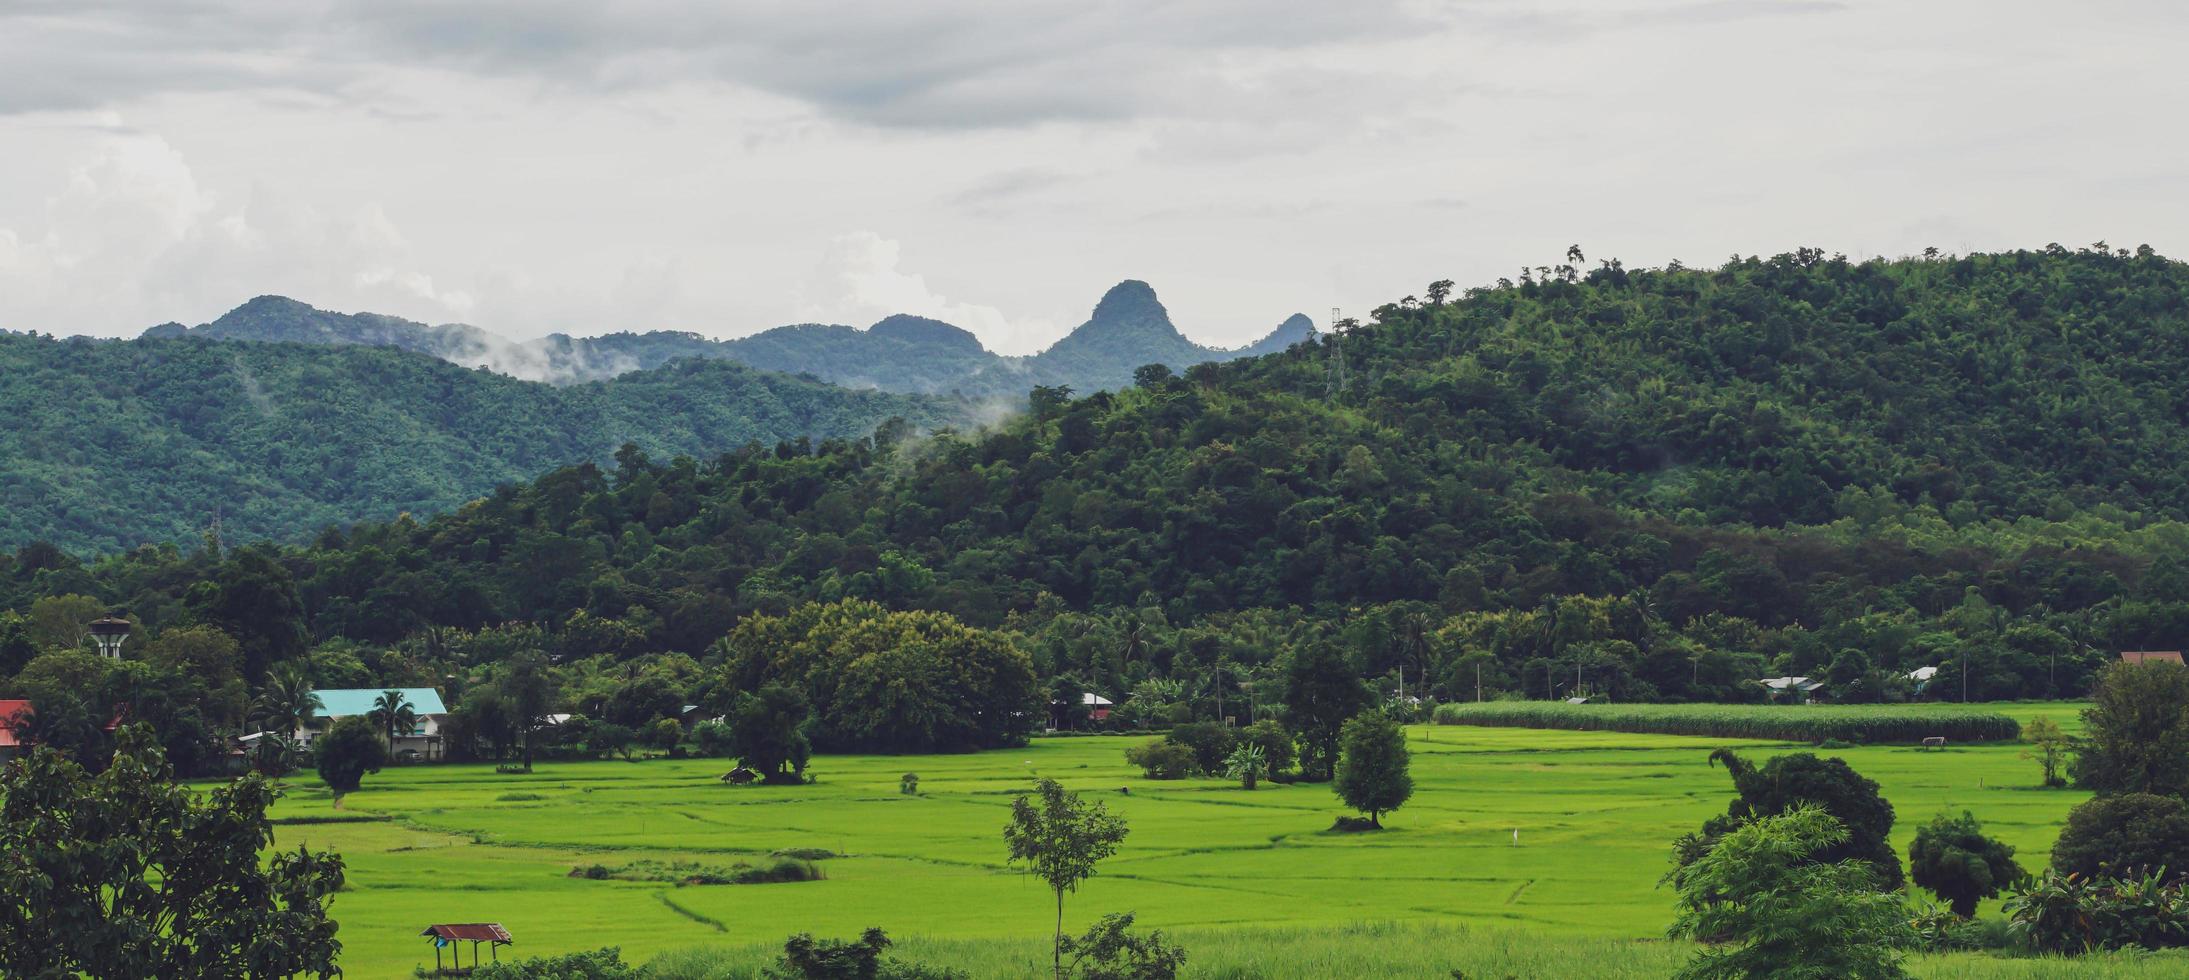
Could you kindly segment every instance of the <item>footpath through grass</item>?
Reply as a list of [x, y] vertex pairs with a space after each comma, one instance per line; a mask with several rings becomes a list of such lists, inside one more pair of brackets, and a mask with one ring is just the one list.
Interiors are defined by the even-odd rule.
[[[814, 760], [817, 786], [728, 788], [716, 780], [727, 764], [708, 760], [543, 764], [533, 776], [496, 775], [491, 766], [414, 766], [370, 776], [341, 812], [365, 820], [281, 825], [275, 846], [334, 847], [349, 861], [351, 886], [334, 904], [351, 977], [401, 976], [433, 953], [417, 932], [431, 922], [502, 921], [516, 936], [515, 956], [619, 945], [635, 961], [672, 951], [728, 969], [761, 961], [791, 932], [846, 936], [877, 925], [905, 943], [904, 953], [963, 963], [980, 975], [1011, 975], [1019, 958], [1042, 955], [1052, 909], [1042, 884], [1005, 866], [1000, 838], [1009, 799], [1039, 773], [1103, 801], [1132, 824], [1131, 838], [1067, 904], [1067, 928], [1082, 929], [1103, 912], [1124, 911], [1187, 940], [1197, 976], [1326, 976], [1313, 963], [1383, 964], [1362, 975], [1437, 975], [1474, 961], [1492, 975], [1546, 976], [1563, 955], [1593, 967], [1586, 975], [1660, 976], [1685, 948], [1661, 941], [1673, 895], [1658, 888], [1671, 839], [1723, 810], [1731, 796], [1728, 776], [1704, 761], [1711, 748], [1733, 746], [1760, 759], [1806, 747], [1781, 743], [1607, 732], [1418, 725], [1410, 729], [1417, 793], [1376, 835], [1327, 833], [1342, 809], [1327, 786], [1270, 786], [1249, 794], [1224, 781], [1148, 782], [1122, 760], [1129, 738], [1040, 739], [1025, 749], [946, 757], [828, 756]], [[1830, 750], [1879, 783], [1899, 814], [1895, 844], [1903, 853], [1916, 825], [1938, 811], [1969, 809], [2037, 866], [2081, 792], [2037, 789], [2038, 771], [2013, 744], [1951, 745], [1943, 752], [1885, 745]], [[848, 856], [821, 860], [825, 881], [695, 886], [569, 877], [579, 864], [754, 862], [784, 848], [820, 848]], [[1924, 961], [1926, 975], [2039, 976], [2024, 966], [1963, 957]], [[333, 813], [326, 792], [307, 778], [277, 806], [276, 818], [320, 819]], [[2071, 724], [2075, 705], [2010, 708], [2019, 719], [2043, 714]], [[918, 772], [921, 796], [900, 795], [899, 776]], [[1500, 948], [1540, 959], [1468, 959]]]

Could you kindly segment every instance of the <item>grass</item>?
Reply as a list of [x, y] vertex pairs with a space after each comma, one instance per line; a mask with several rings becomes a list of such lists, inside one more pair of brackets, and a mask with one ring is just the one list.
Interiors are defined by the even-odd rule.
[[1570, 704], [1561, 702], [1518, 701], [1446, 704], [1436, 709], [1435, 720], [1440, 724], [1606, 731], [1820, 742], [1831, 740], [1864, 744], [1919, 744], [1926, 737], [1943, 737], [1948, 743], [2006, 741], [2019, 737], [2019, 723], [2007, 714], [1976, 708], [1935, 705]]
[[[525, 788], [542, 800], [501, 800], [509, 785], [487, 765], [391, 768], [345, 798], [342, 813], [388, 820], [278, 826], [277, 846], [334, 847], [349, 861], [351, 887], [335, 901], [350, 976], [395, 976], [432, 957], [418, 930], [434, 922], [501, 921], [516, 935], [518, 956], [619, 945], [628, 957], [736, 977], [764, 962], [795, 931], [850, 938], [869, 925], [887, 929], [905, 957], [960, 965], [980, 976], [1018, 976], [1043, 957], [1052, 907], [1041, 883], [1005, 865], [1000, 837], [1010, 798], [1039, 773], [1102, 801], [1132, 824], [1124, 849], [1067, 901], [1067, 929], [1083, 929], [1103, 912], [1128, 910], [1187, 944], [1194, 977], [1369, 975], [1663, 976], [1687, 947], [1661, 940], [1673, 897], [1657, 887], [1671, 839], [1725, 809], [1731, 782], [1704, 760], [1711, 748], [1733, 746], [1758, 759], [1806, 746], [1724, 738], [1459, 726], [1410, 727], [1417, 792], [1379, 834], [1327, 833], [1342, 808], [1326, 785], [1265, 786], [1251, 794], [1224, 780], [1145, 781], [1122, 757], [1132, 738], [1045, 739], [1023, 749], [948, 757], [828, 756], [814, 760], [817, 786], [728, 788], [719, 783], [719, 761], [544, 763]], [[2038, 768], [2012, 744], [1954, 745], [1940, 752], [1885, 745], [1829, 750], [1880, 783], [1899, 814], [1895, 845], [1904, 852], [1915, 826], [1939, 811], [1969, 809], [2032, 864], [2041, 864], [2067, 811], [2087, 794], [2038, 788]], [[572, 866], [645, 862], [733, 865], [804, 847], [832, 852], [826, 880], [790, 885], [678, 889], [668, 882], [571, 879]], [[1962, 955], [1921, 960], [1926, 977], [2182, 975], [2189, 961], [2165, 957], [2074, 965]], [[278, 818], [329, 815], [329, 794], [307, 781], [276, 806]], [[2074, 705], [2015, 705], [2003, 710], [2018, 721], [2045, 714], [2075, 728]], [[901, 795], [897, 780], [908, 769], [920, 772], [922, 796]]]

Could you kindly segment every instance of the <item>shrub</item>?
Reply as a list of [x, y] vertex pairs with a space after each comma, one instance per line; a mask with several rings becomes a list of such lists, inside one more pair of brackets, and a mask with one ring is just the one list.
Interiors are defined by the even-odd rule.
[[1273, 720], [1266, 719], [1246, 726], [1238, 731], [1238, 738], [1241, 743], [1255, 745], [1262, 749], [1267, 773], [1273, 776], [1291, 771], [1295, 763], [1295, 747], [1292, 735], [1279, 723]]
[[376, 727], [364, 715], [337, 719], [313, 745], [316, 768], [323, 781], [338, 795], [359, 789], [363, 775], [377, 773], [387, 762], [386, 746], [381, 741]]
[[1114, 913], [1105, 916], [1082, 936], [1064, 938], [1061, 943], [1062, 954], [1069, 959], [1070, 975], [1079, 980], [1174, 980], [1187, 957], [1183, 948], [1166, 942], [1160, 929], [1140, 937], [1129, 932], [1134, 919], [1133, 913]]
[[[469, 974], [476, 980], [622, 980], [639, 976], [638, 971], [621, 960], [619, 947], [608, 947], [592, 951], [483, 964]], [[421, 966], [418, 976], [429, 976]]]
[[2155, 661], [2137, 664], [2117, 663], [2102, 669], [2092, 692], [2093, 707], [2084, 711], [2084, 743], [2071, 762], [2070, 771], [2079, 786], [2101, 793], [2144, 793], [2175, 796], [2189, 795], [2189, 669], [2179, 664]]
[[1192, 770], [1201, 774], [1221, 774], [1224, 770], [1226, 761], [1237, 741], [1231, 730], [1215, 722], [1201, 722], [1175, 726], [1166, 737], [1167, 742], [1187, 748], [1192, 753]]
[[1438, 724], [1628, 732], [1792, 741], [1819, 742], [1831, 739], [1860, 744], [1897, 743], [1915, 744], [1925, 737], [1940, 736], [1954, 742], [2013, 740], [2019, 736], [2019, 723], [2002, 714], [1929, 706], [1657, 704], [1571, 704], [1523, 701], [1445, 704], [1434, 712]]
[[2027, 945], [2039, 951], [2069, 955], [2134, 946], [2155, 949], [2189, 945], [2189, 897], [2179, 876], [2170, 880], [2155, 871], [2125, 879], [2052, 871], [2039, 878], [2027, 880], [2005, 904], [2010, 927]]
[[804, 932], [786, 940], [781, 960], [762, 974], [769, 980], [958, 980], [965, 975], [953, 971], [928, 968], [885, 957], [883, 953], [892, 943], [879, 928], [868, 928], [858, 940], [843, 941], [816, 938]]
[[1228, 777], [1240, 780], [1243, 789], [1252, 792], [1266, 769], [1264, 750], [1259, 746], [1252, 744], [1241, 744], [1227, 757], [1225, 772]]
[[2144, 794], [2129, 794], [2091, 799], [2072, 810], [2052, 852], [2052, 868], [2064, 874], [2079, 874], [2087, 877], [2105, 874], [2123, 874], [2146, 868], [2165, 868], [2177, 873], [2189, 872], [2189, 808], [2180, 799]]
[[518, 802], [541, 801], [548, 798], [542, 794], [527, 792], [512, 792], [502, 794], [496, 797], [497, 802]]
[[1899, 951], [1916, 941], [1899, 898], [1878, 891], [1881, 883], [1867, 861], [1812, 861], [1810, 856], [1842, 848], [1850, 838], [1846, 826], [1819, 807], [1805, 803], [1781, 814], [1760, 817], [1728, 832], [1708, 853], [1669, 876], [1679, 891], [1678, 914], [1669, 935], [1712, 942], [1678, 976], [1690, 978], [1779, 977], [1787, 966], [1799, 963], [1803, 977], [1905, 978]]
[[578, 866], [572, 869], [568, 876], [590, 880], [615, 880], [672, 883], [681, 886], [764, 884], [823, 880], [826, 876], [816, 864], [795, 857], [781, 856], [768, 863], [759, 865], [740, 862], [727, 866], [709, 865], [692, 862], [667, 862], [641, 860], [613, 867], [598, 864]]
[[919, 776], [915, 773], [904, 773], [900, 780], [900, 793], [904, 795], [913, 796], [918, 794]]
[[1194, 759], [1192, 749], [1166, 741], [1152, 741], [1129, 747], [1124, 754], [1128, 763], [1142, 768], [1146, 777], [1152, 779], [1181, 779], [1191, 774], [1194, 768]]
[[2073, 743], [2056, 722], [2048, 718], [2040, 717], [2031, 720], [2023, 729], [2023, 738], [2032, 748], [2021, 752], [2021, 758], [2040, 762], [2043, 786], [2058, 787], [2066, 785], [2066, 781], [2060, 774], [2061, 767]]
[[1930, 891], [1949, 904], [1955, 914], [1965, 919], [1974, 915], [1979, 900], [1994, 896], [2024, 875], [2023, 869], [2013, 860], [2014, 848], [1982, 835], [1978, 821], [1966, 811], [1957, 819], [1940, 814], [1919, 829], [1909, 851], [1911, 876], [1915, 884]]
[[777, 849], [770, 856], [793, 858], [806, 861], [817, 861], [835, 858], [842, 856], [826, 848], [803, 847]]
[[693, 744], [701, 755], [716, 758], [726, 757], [732, 754], [734, 745], [733, 729], [723, 721], [708, 720], [695, 724], [692, 733]]

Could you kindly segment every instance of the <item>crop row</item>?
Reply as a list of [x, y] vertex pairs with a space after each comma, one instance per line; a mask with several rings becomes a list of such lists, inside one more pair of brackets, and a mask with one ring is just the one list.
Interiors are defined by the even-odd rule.
[[1872, 744], [1919, 744], [1924, 738], [1941, 737], [1951, 743], [2014, 740], [2019, 737], [2019, 723], [2006, 715], [1937, 706], [1889, 705], [1574, 704], [1539, 702], [1490, 702], [1441, 705], [1435, 712], [1436, 724], [1607, 731], [1815, 742], [1836, 741]]

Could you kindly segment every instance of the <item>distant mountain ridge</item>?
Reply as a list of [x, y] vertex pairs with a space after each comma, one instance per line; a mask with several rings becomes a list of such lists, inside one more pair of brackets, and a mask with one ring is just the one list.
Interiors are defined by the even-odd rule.
[[864, 329], [830, 324], [793, 324], [726, 341], [681, 331], [618, 332], [586, 338], [559, 334], [519, 343], [467, 324], [428, 324], [380, 314], [327, 312], [288, 297], [260, 296], [197, 328], [169, 322], [144, 331], [147, 338], [188, 338], [398, 348], [525, 379], [565, 384], [602, 380], [688, 358], [727, 360], [764, 370], [807, 375], [841, 386], [904, 393], [1020, 397], [1034, 385], [1068, 386], [1082, 392], [1126, 387], [1136, 367], [1159, 362], [1180, 371], [1195, 364], [1275, 353], [1316, 335], [1314, 323], [1296, 313], [1259, 341], [1236, 350], [1197, 345], [1178, 330], [1148, 283], [1128, 279], [1108, 291], [1086, 321], [1045, 351], [1021, 358], [989, 352], [971, 332], [942, 321], [905, 314], [891, 315]]

